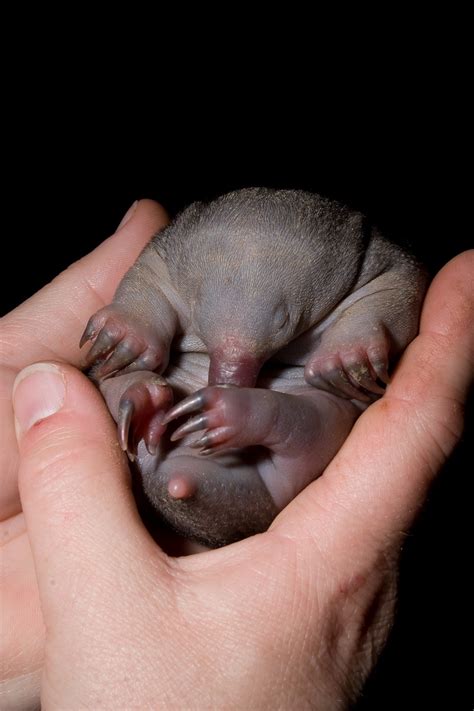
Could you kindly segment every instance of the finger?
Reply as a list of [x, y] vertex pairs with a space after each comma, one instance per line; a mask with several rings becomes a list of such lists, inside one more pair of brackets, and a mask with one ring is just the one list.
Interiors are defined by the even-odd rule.
[[276, 524], [302, 541], [308, 533], [318, 541], [318, 548], [325, 547], [328, 558], [347, 570], [364, 558], [379, 554], [381, 549], [396, 545], [406, 533], [425, 498], [429, 486], [461, 436], [463, 423], [463, 408], [474, 375], [474, 250], [462, 254], [451, 261], [434, 280], [427, 296], [421, 320], [420, 334], [407, 349], [384, 397], [373, 405], [360, 417], [343, 447], [320, 479], [307, 488], [287, 509]]
[[137, 513], [131, 490], [128, 469], [118, 443], [114, 425], [99, 394], [87, 378], [71, 367], [40, 363], [22, 370], [15, 383], [14, 404], [20, 456], [19, 479], [20, 493], [36, 570], [43, 612], [47, 621], [50, 613], [56, 621], [62, 614], [57, 606], [69, 598], [89, 600], [93, 591], [132, 578], [136, 565], [152, 559], [158, 561], [165, 557], [148, 536]]
[[143, 200], [129, 210], [115, 234], [91, 253], [74, 264], [29, 300], [2, 319], [0, 345], [0, 416], [2, 485], [0, 489], [0, 520], [16, 514], [20, 510], [17, 487], [17, 452], [11, 407], [11, 393], [14, 380], [19, 370], [30, 363], [44, 359], [66, 360], [78, 364], [80, 360], [78, 341], [85, 324], [92, 313], [111, 300], [117, 284], [125, 272], [134, 261], [152, 234], [159, 230], [167, 221], [166, 213], [160, 205], [150, 200]]
[[4, 318], [2, 325], [2, 361], [18, 370], [32, 362], [44, 359], [57, 359], [79, 364], [80, 356], [78, 341], [87, 321], [92, 314], [110, 301], [120, 280], [152, 236], [168, 222], [165, 210], [157, 203], [150, 200], [142, 200], [132, 207], [127, 221], [123, 221], [117, 232], [89, 254], [76, 262], [35, 295]]

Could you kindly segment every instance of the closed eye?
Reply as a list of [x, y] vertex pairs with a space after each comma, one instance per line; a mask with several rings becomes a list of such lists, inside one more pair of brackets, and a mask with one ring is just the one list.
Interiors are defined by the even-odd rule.
[[274, 325], [277, 331], [280, 331], [286, 327], [289, 321], [289, 312], [284, 309], [279, 309], [276, 313], [274, 317]]

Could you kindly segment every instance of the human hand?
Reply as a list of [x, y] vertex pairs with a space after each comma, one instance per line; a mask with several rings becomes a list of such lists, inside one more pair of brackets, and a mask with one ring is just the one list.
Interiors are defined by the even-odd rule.
[[[474, 257], [474, 250], [455, 257], [438, 275], [427, 294], [419, 335], [406, 351], [385, 394], [358, 419], [348, 439], [321, 478], [311, 484], [278, 516], [268, 532], [218, 550], [184, 558], [169, 558], [150, 538], [136, 512], [126, 463], [116, 443], [115, 428], [99, 396], [87, 378], [68, 366], [33, 367], [21, 373], [14, 396], [21, 458], [19, 478], [21, 495], [38, 581], [40, 601], [47, 631], [41, 693], [44, 708], [237, 708], [344, 708], [359, 693], [386, 639], [393, 616], [399, 553], [406, 532], [423, 502], [429, 486], [459, 438], [463, 422], [463, 406], [474, 372], [472, 276]], [[62, 406], [55, 414], [45, 399], [55, 393]], [[35, 423], [34, 406], [40, 406], [40, 420]]]
[[39, 694], [39, 676], [43, 661], [44, 627], [39, 603], [36, 578], [18, 492], [18, 454], [11, 401], [13, 382], [18, 372], [28, 364], [43, 359], [52, 359], [80, 365], [82, 357], [78, 345], [78, 335], [92, 312], [111, 301], [117, 284], [153, 233], [166, 223], [166, 214], [158, 204], [145, 199], [128, 212], [116, 234], [83, 259], [77, 262], [29, 300], [1, 320], [0, 361], [0, 428], [1, 438], [0, 457], [1, 485], [0, 490], [1, 596], [0, 706], [3, 710], [30, 707]]

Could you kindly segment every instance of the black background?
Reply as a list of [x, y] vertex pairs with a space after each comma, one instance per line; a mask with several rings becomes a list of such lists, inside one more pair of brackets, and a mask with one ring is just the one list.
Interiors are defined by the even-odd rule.
[[[14, 168], [7, 176], [14, 188], [13, 229], [4, 242], [4, 265], [13, 276], [13, 283], [5, 289], [5, 311], [29, 296], [71, 262], [90, 250], [115, 229], [125, 211], [136, 198], [149, 197], [160, 201], [172, 214], [193, 200], [206, 199], [235, 188], [254, 185], [310, 189], [341, 200], [365, 213], [395, 240], [409, 243], [434, 273], [454, 255], [471, 246], [465, 221], [468, 196], [463, 176], [464, 145], [452, 96], [448, 95], [450, 122], [440, 117], [439, 106], [447, 101], [437, 91], [425, 97], [426, 84], [419, 84], [401, 101], [399, 86], [381, 94], [376, 82], [369, 91], [361, 91], [357, 78], [351, 94], [343, 82], [336, 105], [315, 90], [315, 83], [289, 91], [284, 76], [280, 86], [270, 91], [262, 78], [265, 110], [246, 94], [245, 83], [210, 108], [207, 95], [193, 94], [176, 109], [174, 93], [158, 93], [155, 86], [145, 92], [125, 87], [98, 105], [94, 99], [84, 106], [83, 95], [54, 86], [59, 93], [52, 110], [49, 94], [38, 99], [40, 78], [33, 79], [32, 113], [23, 120], [9, 146], [14, 152]], [[391, 640], [365, 695], [360, 709], [472, 708], [472, 582], [472, 436], [472, 413], [466, 438], [433, 488], [427, 506], [406, 542], [401, 569], [399, 610]], [[213, 91], [212, 75], [204, 83], [209, 93]], [[188, 86], [180, 86], [178, 92], [186, 94]]]

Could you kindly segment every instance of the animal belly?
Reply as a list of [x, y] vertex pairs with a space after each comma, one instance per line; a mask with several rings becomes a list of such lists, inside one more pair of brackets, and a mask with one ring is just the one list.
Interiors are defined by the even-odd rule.
[[[144, 491], [148, 499], [168, 524], [179, 533], [211, 547], [219, 547], [266, 530], [278, 511], [260, 476], [257, 464], [258, 455], [247, 452], [237, 451], [210, 457], [198, 456], [189, 446], [182, 444], [167, 452], [151, 457], [141, 443], [138, 454], [138, 463]], [[267, 457], [266, 452], [259, 455]]]

